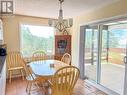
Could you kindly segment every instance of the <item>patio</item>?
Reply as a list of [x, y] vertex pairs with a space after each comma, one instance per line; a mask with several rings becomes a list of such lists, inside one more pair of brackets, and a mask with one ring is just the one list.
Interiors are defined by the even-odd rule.
[[[108, 88], [120, 94], [121, 95], [123, 92], [124, 83], [124, 79], [125, 67], [123, 65], [111, 64], [112, 63], [104, 64], [104, 62], [101, 66], [101, 73], [100, 84], [107, 88]], [[96, 65], [86, 64], [85, 72], [86, 72], [87, 77], [91, 80], [96, 80]]]

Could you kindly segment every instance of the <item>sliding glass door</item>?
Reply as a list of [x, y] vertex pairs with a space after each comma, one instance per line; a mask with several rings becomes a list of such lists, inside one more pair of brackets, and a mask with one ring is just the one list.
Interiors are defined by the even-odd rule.
[[[125, 56], [127, 56], [126, 50], [127, 33], [127, 29], [123, 28], [122, 25], [124, 24], [118, 25], [101, 25], [97, 24], [95, 25], [88, 25], [85, 27], [84, 40], [84, 64], [85, 72], [84, 74], [86, 78], [90, 81], [94, 81], [95, 83], [107, 88], [111, 91], [118, 94], [119, 95], [127, 95], [127, 87], [125, 83], [127, 83], [127, 70], [125, 70], [126, 66], [125, 63], [127, 63], [127, 59]], [[124, 62], [125, 60], [126, 62]]]

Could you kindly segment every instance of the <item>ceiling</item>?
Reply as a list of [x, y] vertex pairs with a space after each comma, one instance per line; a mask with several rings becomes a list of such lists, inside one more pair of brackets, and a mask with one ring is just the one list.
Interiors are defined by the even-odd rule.
[[[14, 0], [15, 2], [14, 1], [15, 7], [15, 14], [26, 15], [30, 16], [45, 17], [54, 17], [54, 18], [58, 17], [59, 4], [58, 0]], [[96, 8], [100, 8], [101, 7], [112, 3], [117, 1], [119, 0], [64, 0], [63, 7], [64, 13], [64, 17], [72, 17], [77, 16], [84, 13], [94, 9]]]

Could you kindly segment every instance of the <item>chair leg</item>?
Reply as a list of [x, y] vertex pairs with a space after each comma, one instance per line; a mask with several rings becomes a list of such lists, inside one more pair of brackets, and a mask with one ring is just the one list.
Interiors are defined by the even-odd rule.
[[31, 88], [32, 86], [32, 82], [29, 82], [28, 94], [30, 95]]
[[9, 83], [11, 83], [11, 75], [12, 71], [9, 71]]
[[48, 88], [44, 87], [43, 87], [43, 92], [44, 90], [45, 95], [49, 95], [49, 94], [48, 91], [49, 93]]
[[24, 78], [23, 69], [19, 70], [21, 71], [22, 78], [24, 81]]
[[26, 91], [27, 92], [28, 92], [29, 82], [27, 82]]
[[43, 94], [48, 95], [48, 90], [47, 92], [46, 86], [45, 88], [43, 84], [42, 86], [40, 85], [41, 86], [40, 88], [37, 82], [35, 82], [36, 85], [41, 92], [43, 91]]

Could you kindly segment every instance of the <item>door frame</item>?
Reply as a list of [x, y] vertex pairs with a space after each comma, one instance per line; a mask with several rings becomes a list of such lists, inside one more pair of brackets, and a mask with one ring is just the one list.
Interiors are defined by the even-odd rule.
[[85, 34], [84, 29], [85, 31], [86, 26], [80, 26], [80, 35], [79, 39], [80, 37], [79, 46], [79, 64], [78, 65], [80, 66], [78, 66], [80, 69], [80, 77], [81, 79], [85, 79], [84, 72], [85, 72], [84, 63], [84, 55], [85, 57], [84, 52], [84, 47], [85, 43], [84, 42], [85, 38]]
[[126, 53], [124, 59], [125, 57], [124, 61], [125, 65], [125, 74], [124, 81], [124, 89], [123, 94], [126, 95], [127, 95], [127, 85], [126, 86], [125, 84], [127, 84], [127, 41], [126, 42]]

